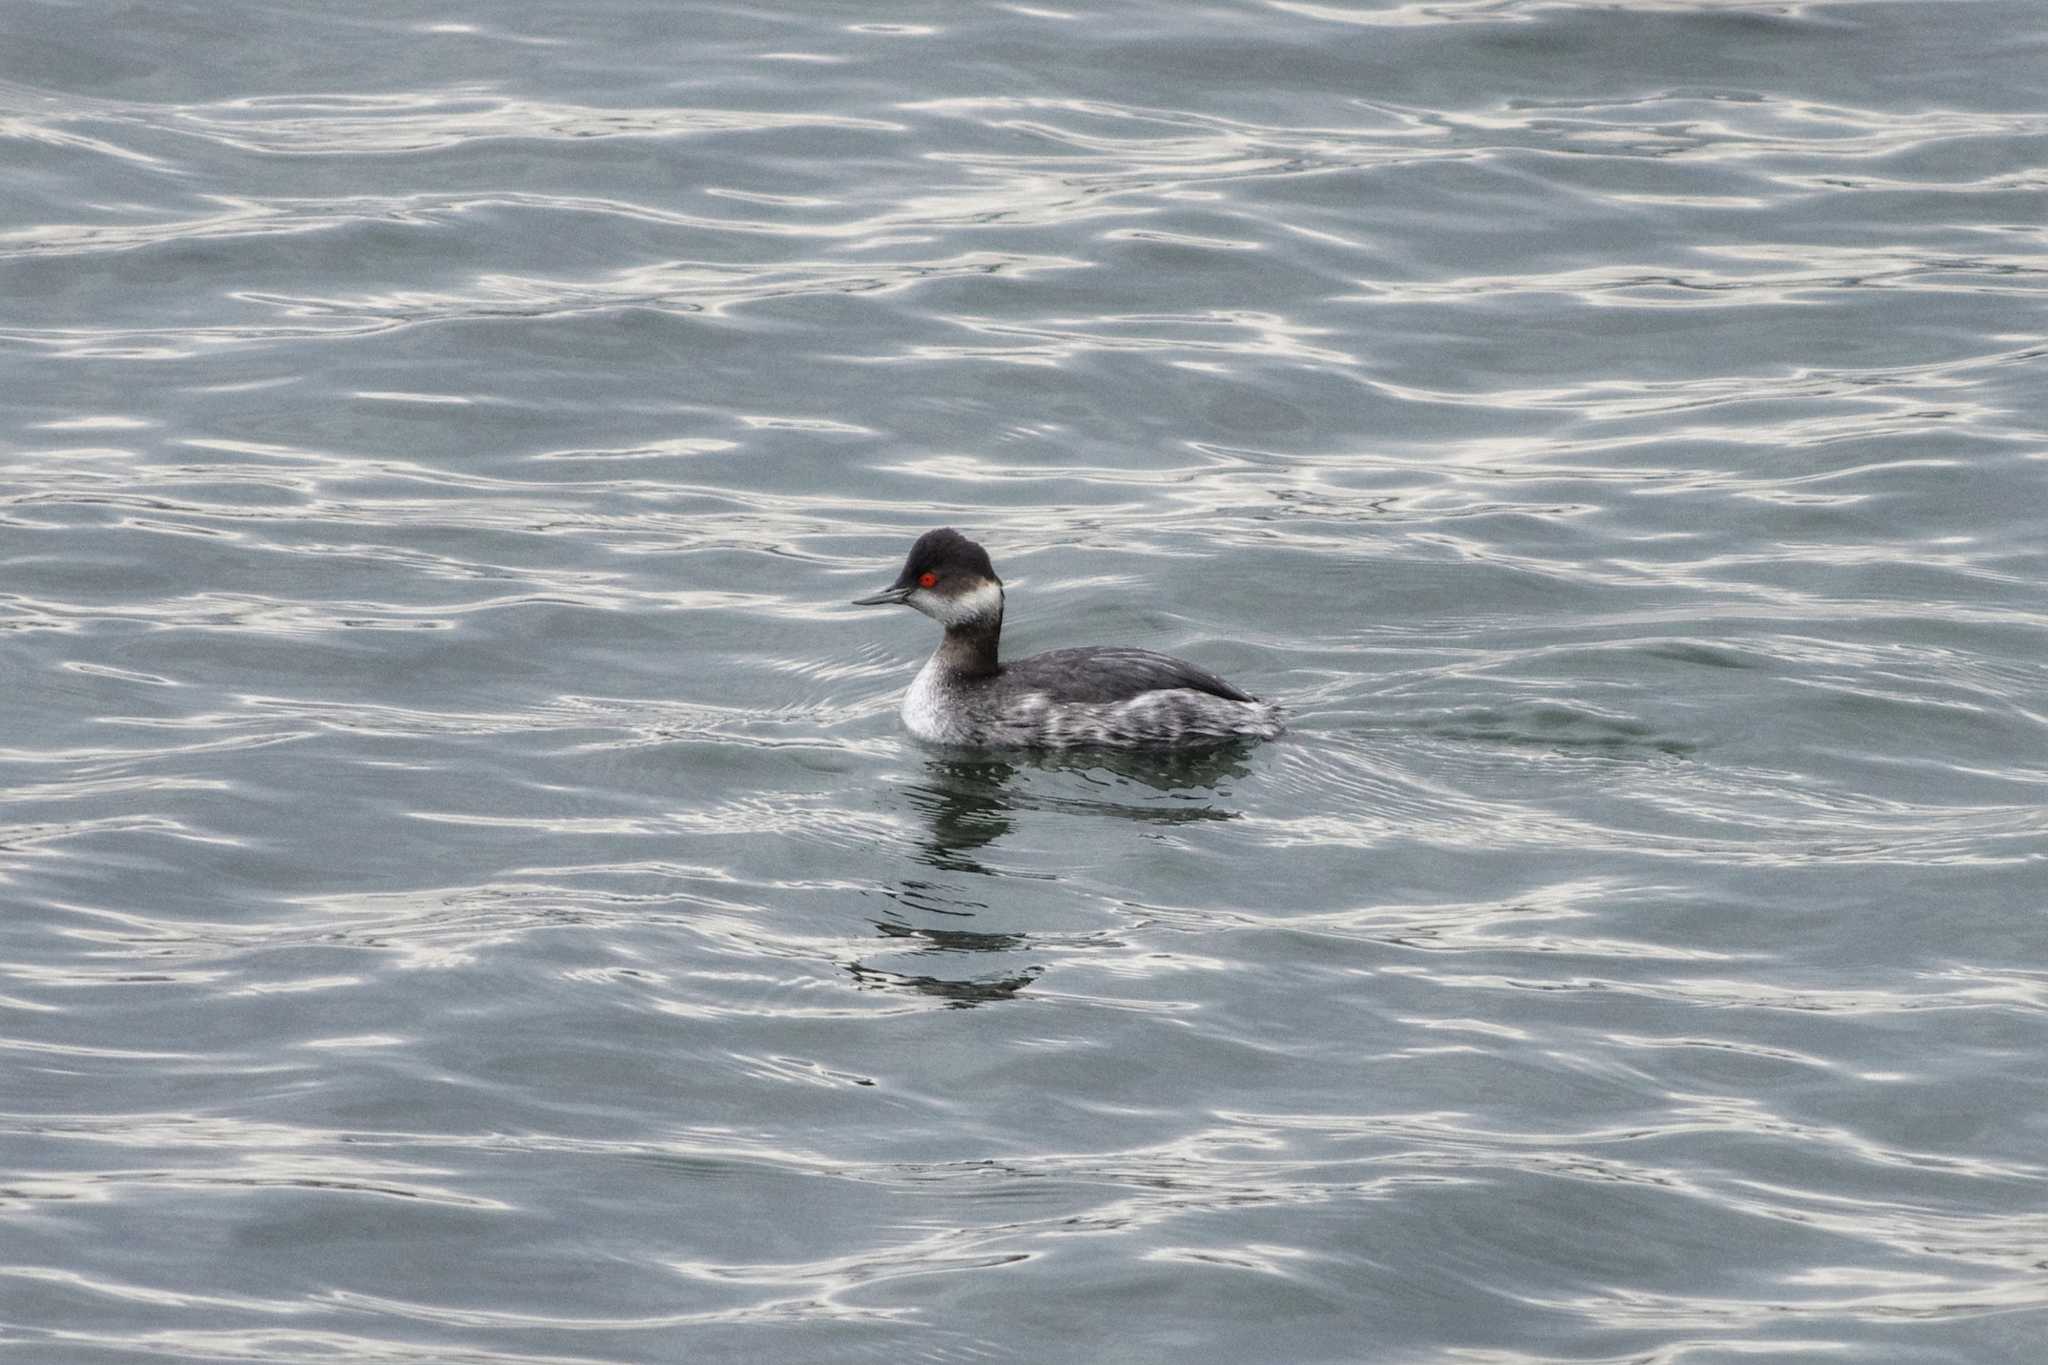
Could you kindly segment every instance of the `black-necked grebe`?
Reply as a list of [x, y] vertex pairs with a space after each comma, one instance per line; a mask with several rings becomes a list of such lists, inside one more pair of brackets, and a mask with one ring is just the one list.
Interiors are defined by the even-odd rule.
[[1123, 647], [1069, 648], [1006, 663], [997, 660], [1004, 603], [1003, 587], [984, 548], [950, 528], [930, 531], [917, 539], [895, 584], [853, 605], [907, 604], [945, 626], [944, 639], [904, 696], [900, 713], [908, 730], [926, 741], [987, 747], [1192, 746], [1244, 738], [1270, 738], [1282, 732], [1281, 712], [1193, 663], [1147, 650]]

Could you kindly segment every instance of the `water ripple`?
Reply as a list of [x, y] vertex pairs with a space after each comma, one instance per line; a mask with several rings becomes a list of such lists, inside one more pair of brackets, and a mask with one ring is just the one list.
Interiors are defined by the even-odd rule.
[[[0, 750], [3, 1336], [37, 1358], [555, 1362], [1010, 1357], [1675, 1362], [1744, 1356], [2005, 1360], [2043, 1304], [2040, 865], [2048, 858], [2048, 564], [2038, 526], [2047, 136], [2029, 11], [2008, 0], [1382, 0], [835, 12], [527, 3], [516, 15], [329, 13], [224, 1], [210, 10], [22, 8], [0, 58], [0, 134], [14, 165], [0, 226], [7, 737]], [[935, 753], [906, 741], [893, 710], [933, 638], [922, 618], [848, 608], [939, 522], [986, 540], [1007, 584], [1007, 650], [1122, 640], [1191, 657], [1288, 708], [1285, 740], [1202, 755]]]

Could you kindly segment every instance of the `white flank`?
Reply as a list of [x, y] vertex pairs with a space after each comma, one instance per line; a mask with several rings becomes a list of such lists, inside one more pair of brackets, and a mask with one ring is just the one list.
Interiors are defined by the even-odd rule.
[[917, 738], [930, 742], [943, 742], [947, 739], [943, 689], [941, 685], [938, 659], [935, 655], [917, 675], [902, 700], [900, 714], [905, 727]]

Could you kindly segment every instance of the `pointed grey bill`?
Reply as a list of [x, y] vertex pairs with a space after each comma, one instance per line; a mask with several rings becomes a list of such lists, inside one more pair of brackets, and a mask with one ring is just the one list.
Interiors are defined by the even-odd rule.
[[851, 604], [863, 606], [903, 604], [907, 599], [911, 590], [908, 586], [896, 585], [872, 595], [858, 599], [853, 599]]

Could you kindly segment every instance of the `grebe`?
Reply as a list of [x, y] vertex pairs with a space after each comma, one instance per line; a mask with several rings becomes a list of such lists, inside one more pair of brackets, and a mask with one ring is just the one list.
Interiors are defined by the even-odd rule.
[[943, 624], [945, 637], [902, 699], [901, 716], [908, 730], [923, 740], [981, 747], [1185, 747], [1279, 735], [1283, 728], [1280, 710], [1193, 663], [1144, 649], [1115, 646], [1059, 649], [1008, 663], [997, 658], [1005, 595], [985, 549], [951, 528], [924, 533], [914, 544], [896, 581], [884, 591], [853, 601], [857, 606], [906, 604]]

